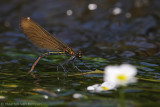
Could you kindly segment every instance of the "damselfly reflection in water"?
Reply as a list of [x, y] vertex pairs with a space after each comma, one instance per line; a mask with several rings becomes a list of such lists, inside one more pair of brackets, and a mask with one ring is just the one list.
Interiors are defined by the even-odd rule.
[[50, 52], [48, 52], [43, 54], [39, 56], [33, 64], [29, 72], [30, 73], [32, 73], [36, 65], [40, 59], [46, 56], [51, 55], [66, 55], [71, 57], [59, 65], [63, 68], [64, 71], [68, 71], [67, 70], [64, 65], [70, 63], [68, 62], [72, 62], [73, 66], [80, 71], [81, 71], [75, 64], [75, 59], [80, 59], [78, 60], [82, 61], [81, 56], [82, 58], [82, 54], [81, 51], [76, 52], [72, 50], [73, 49], [66, 44], [59, 40], [55, 37], [53, 36], [48, 32], [40, 26], [30, 19], [30, 17], [26, 17], [28, 18], [21, 18], [20, 22], [20, 26], [22, 30], [26, 36], [32, 43], [41, 48], [47, 49], [52, 51]]

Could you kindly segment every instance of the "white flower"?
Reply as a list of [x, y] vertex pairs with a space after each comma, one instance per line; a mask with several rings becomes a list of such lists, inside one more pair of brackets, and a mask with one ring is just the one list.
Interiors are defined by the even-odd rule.
[[108, 82], [105, 82], [101, 84], [97, 84], [90, 86], [87, 87], [87, 90], [91, 91], [96, 92], [106, 91], [116, 89], [116, 85]]
[[74, 95], [73, 93], [73, 98], [78, 99], [83, 97], [83, 95], [79, 93], [75, 93]]
[[48, 99], [48, 96], [46, 95], [43, 96], [45, 97], [43, 98]]
[[105, 82], [101, 84], [101, 85], [102, 90], [112, 90], [116, 89], [116, 84], [114, 84], [109, 82]]
[[122, 86], [120, 85], [125, 86], [127, 85], [127, 84], [136, 82], [136, 80], [135, 75], [137, 74], [137, 70], [136, 67], [133, 66], [129, 64], [123, 64], [119, 66], [107, 66], [105, 69], [104, 77], [104, 81], [106, 81], [113, 84], [116, 84], [116, 86]]
[[60, 92], [62, 90], [59, 88], [58, 87], [57, 92]]
[[99, 84], [94, 84], [96, 85], [89, 86], [88, 85], [87, 90], [92, 91], [96, 90], [97, 87], [99, 87]]

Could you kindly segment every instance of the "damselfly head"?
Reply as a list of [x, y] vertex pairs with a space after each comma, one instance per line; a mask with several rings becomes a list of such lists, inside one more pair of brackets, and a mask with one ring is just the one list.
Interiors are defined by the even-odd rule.
[[83, 52], [79, 51], [77, 52], [76, 53], [76, 57], [81, 58], [82, 57], [82, 53]]

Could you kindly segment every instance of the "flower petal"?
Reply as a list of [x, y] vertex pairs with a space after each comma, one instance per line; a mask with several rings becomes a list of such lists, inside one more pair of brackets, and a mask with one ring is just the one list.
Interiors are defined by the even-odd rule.
[[105, 67], [104, 80], [105, 81], [116, 85], [117, 86], [123, 85], [124, 86], [129, 85], [127, 84], [136, 82], [136, 80], [135, 75], [137, 74], [137, 70], [136, 67], [129, 64], [123, 64], [119, 66], [109, 66]]

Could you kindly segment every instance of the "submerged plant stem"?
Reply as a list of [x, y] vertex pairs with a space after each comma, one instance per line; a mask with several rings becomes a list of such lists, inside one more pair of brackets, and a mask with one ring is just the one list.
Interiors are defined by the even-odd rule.
[[123, 89], [125, 88], [121, 87], [118, 91], [119, 91], [119, 101], [120, 107], [126, 107], [125, 102], [125, 98]]

